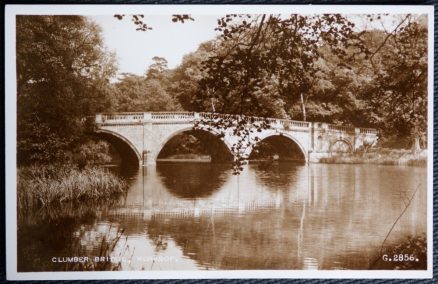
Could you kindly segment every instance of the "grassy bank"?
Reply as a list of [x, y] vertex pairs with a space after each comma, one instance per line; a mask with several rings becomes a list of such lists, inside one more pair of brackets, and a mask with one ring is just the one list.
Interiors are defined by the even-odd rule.
[[157, 159], [157, 161], [164, 162], [211, 162], [211, 158], [209, 155], [193, 154], [175, 154], [177, 155], [173, 155], [166, 157]]
[[375, 257], [374, 261], [370, 264], [370, 269], [389, 270], [423, 270], [427, 269], [427, 242], [425, 233], [414, 237], [409, 237], [405, 240], [386, 248]]
[[358, 164], [370, 164], [393, 165], [420, 166], [427, 166], [427, 150], [424, 150], [417, 154], [413, 154], [411, 150], [399, 149], [376, 149], [370, 151], [366, 153], [342, 154], [334, 155], [330, 157], [322, 158], [319, 162], [326, 163]]
[[106, 169], [95, 167], [91, 167], [80, 170], [72, 166], [34, 166], [18, 168], [17, 197], [17, 205], [19, 210], [25, 210], [53, 205], [59, 205], [68, 202], [99, 200], [107, 199], [116, 194], [123, 193], [126, 189], [125, 182], [115, 175], [111, 173]]

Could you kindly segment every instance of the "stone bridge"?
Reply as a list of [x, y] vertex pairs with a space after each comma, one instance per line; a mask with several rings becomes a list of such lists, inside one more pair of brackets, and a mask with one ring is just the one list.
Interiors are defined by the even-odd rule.
[[[96, 114], [95, 119], [95, 132], [120, 148], [124, 148], [123, 155], [129, 156], [141, 165], [154, 165], [160, 152], [166, 143], [178, 134], [192, 130], [195, 122], [204, 119], [221, 116], [221, 114], [186, 112], [144, 112], [140, 113], [130, 113]], [[353, 153], [365, 145], [374, 145], [377, 140], [377, 130], [373, 129], [338, 126], [325, 123], [300, 121], [270, 118], [254, 118], [254, 121], [268, 120], [270, 127], [259, 132], [255, 132], [260, 141], [273, 136], [282, 136], [295, 143], [302, 153], [306, 162], [318, 162], [321, 158], [340, 153]], [[230, 150], [239, 138], [228, 132], [222, 139], [224, 145]], [[251, 149], [248, 149], [247, 157], [251, 154]]]

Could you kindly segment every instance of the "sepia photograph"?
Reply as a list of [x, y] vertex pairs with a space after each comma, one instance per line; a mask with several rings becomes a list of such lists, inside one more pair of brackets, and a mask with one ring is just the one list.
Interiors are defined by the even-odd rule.
[[432, 278], [433, 18], [433, 6], [167, 6], [7, 5], [6, 10], [6, 118], [7, 279], [204, 278], [258, 278], [335, 277]]

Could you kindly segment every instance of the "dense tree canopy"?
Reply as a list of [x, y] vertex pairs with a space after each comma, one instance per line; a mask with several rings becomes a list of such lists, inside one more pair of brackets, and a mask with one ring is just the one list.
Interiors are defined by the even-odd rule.
[[115, 102], [113, 106], [113, 109], [118, 112], [135, 112], [158, 111], [175, 111], [180, 109], [178, 102], [170, 95], [167, 89], [168, 85], [167, 78], [165, 79], [158, 77], [151, 76], [151, 77], [138, 76], [133, 74], [124, 74], [120, 81], [113, 84], [113, 94], [115, 98]]
[[[200, 46], [197, 51], [186, 56], [175, 72], [174, 83], [180, 90], [177, 96], [184, 108], [189, 110], [276, 117], [325, 122], [362, 127], [374, 127], [380, 129], [382, 145], [393, 147], [410, 147], [414, 136], [422, 136], [426, 133], [427, 73], [427, 28], [421, 16], [406, 15], [395, 21], [394, 27], [389, 30], [376, 29], [358, 30], [352, 22], [339, 15], [308, 16], [292, 15], [287, 18], [276, 15], [228, 15], [219, 19], [217, 30], [221, 33], [217, 39]], [[370, 21], [392, 16], [384, 15], [362, 17]]]
[[[367, 88], [361, 95], [367, 103], [368, 119], [371, 123], [383, 131], [383, 138], [392, 145], [395, 143], [390, 140], [397, 141], [403, 146], [408, 147], [413, 140], [417, 145], [410, 145], [418, 148], [420, 139], [426, 135], [427, 129], [427, 38], [427, 26], [408, 18], [409, 23], [397, 33], [390, 37], [374, 59], [372, 69], [374, 73], [371, 81]], [[422, 139], [424, 144], [426, 139]]]
[[[339, 15], [304, 16], [295, 14], [285, 18], [279, 15], [228, 15], [218, 20], [217, 30], [221, 32], [217, 53], [204, 62], [204, 67], [207, 71], [207, 75], [201, 81], [201, 92], [199, 92], [199, 102], [206, 101], [206, 97], [211, 97], [217, 100], [222, 111], [227, 113], [283, 117], [291, 117], [306, 120], [306, 103], [309, 90], [314, 82], [315, 74], [318, 70], [316, 63], [321, 57], [320, 47], [324, 44], [329, 47], [329, 51], [336, 55], [342, 56], [347, 45], [354, 42], [353, 24]], [[301, 105], [300, 115], [292, 112], [287, 105]]]
[[99, 27], [84, 17], [76, 16], [17, 16], [17, 120], [18, 128], [17, 137], [19, 162], [55, 161], [63, 158], [76, 147], [80, 141], [83, 130], [83, 119], [88, 115], [111, 108], [111, 99], [108, 88], [109, 78], [116, 73], [116, 67], [113, 55], [104, 49]]
[[113, 106], [116, 111], [123, 112], [169, 111], [174, 111], [181, 110], [181, 107], [172, 91], [172, 81], [174, 81], [172, 71], [167, 68], [167, 60], [164, 58], [155, 56], [152, 58], [153, 62], [147, 69], [145, 76], [139, 76], [132, 74], [123, 74], [119, 81], [113, 84], [114, 97], [116, 98], [115, 102]]

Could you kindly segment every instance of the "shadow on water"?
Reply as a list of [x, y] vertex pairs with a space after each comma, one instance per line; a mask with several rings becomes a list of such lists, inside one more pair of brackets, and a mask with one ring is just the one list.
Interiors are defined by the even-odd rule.
[[92, 254], [96, 256], [108, 256], [111, 252], [112, 247], [117, 241], [121, 234], [117, 229], [111, 227], [98, 236], [94, 236], [94, 244], [87, 243], [87, 248], [82, 245], [81, 240], [83, 233], [88, 231], [90, 227], [93, 227], [100, 216], [117, 205], [117, 200], [109, 200], [105, 202], [93, 202], [67, 203], [60, 205], [42, 208], [32, 212], [27, 212], [25, 218], [19, 218], [18, 222], [17, 239], [17, 270], [21, 272], [32, 271], [104, 270], [113, 269], [112, 264], [106, 260], [95, 264], [91, 262], [77, 263], [63, 263], [56, 257], [73, 256], [84, 256], [86, 251], [93, 247]]
[[123, 178], [128, 181], [132, 179], [137, 175], [138, 171], [142, 169], [142, 167], [140, 167], [136, 164], [131, 164], [127, 165], [118, 163], [116, 164], [104, 165], [104, 167], [114, 174], [115, 174]]
[[180, 198], [190, 199], [203, 198], [210, 196], [220, 189], [231, 173], [230, 166], [229, 164], [213, 164], [207, 163], [203, 164], [197, 163], [185, 163], [183, 167], [179, 164], [165, 163], [157, 163], [156, 168], [157, 173], [161, 178], [162, 182], [166, 186], [170, 193]]

